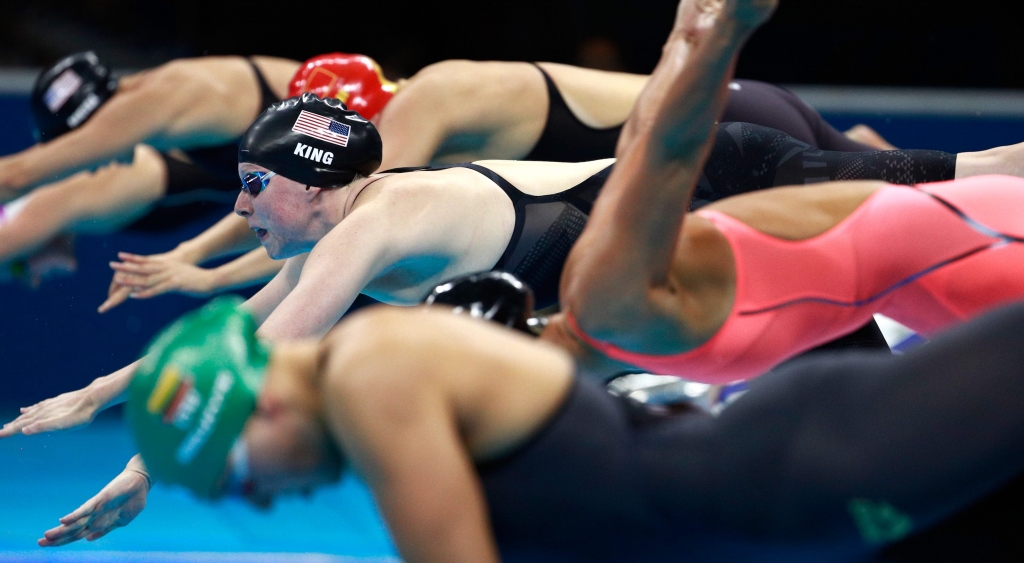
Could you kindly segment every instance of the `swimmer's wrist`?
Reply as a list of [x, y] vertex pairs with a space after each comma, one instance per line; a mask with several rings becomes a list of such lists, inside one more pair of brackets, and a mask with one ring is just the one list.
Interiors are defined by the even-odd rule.
[[191, 239], [178, 244], [172, 253], [176, 259], [189, 264], [196, 265], [207, 259], [207, 254], [201, 246]]
[[210, 269], [201, 269], [198, 280], [196, 290], [204, 293], [209, 296], [227, 287], [230, 283], [230, 272], [225, 268], [229, 263]]
[[125, 401], [128, 384], [130, 383], [134, 370], [121, 370], [112, 374], [105, 376], [101, 376], [88, 385], [88, 395], [97, 411], [100, 411]]
[[134, 472], [140, 475], [145, 479], [147, 487], [147, 492], [153, 487], [153, 481], [146, 468], [140, 454], [137, 454], [132, 457], [126, 466], [125, 471], [129, 471]]

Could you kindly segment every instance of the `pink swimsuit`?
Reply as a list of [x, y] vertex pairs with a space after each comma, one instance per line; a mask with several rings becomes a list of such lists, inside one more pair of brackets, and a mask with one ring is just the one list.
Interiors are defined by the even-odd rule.
[[1024, 190], [1024, 179], [1002, 176], [985, 176], [912, 187], [886, 186], [876, 191], [848, 217], [825, 233], [806, 240], [790, 241], [768, 236], [719, 211], [697, 211], [715, 224], [728, 240], [735, 256], [736, 290], [734, 307], [720, 329], [703, 345], [678, 355], [658, 356], [630, 352], [584, 335], [570, 315], [569, 323], [583, 339], [608, 356], [654, 373], [670, 374], [708, 383], [723, 383], [755, 377], [787, 359], [859, 328], [877, 311], [927, 335], [1012, 301], [1024, 299]]

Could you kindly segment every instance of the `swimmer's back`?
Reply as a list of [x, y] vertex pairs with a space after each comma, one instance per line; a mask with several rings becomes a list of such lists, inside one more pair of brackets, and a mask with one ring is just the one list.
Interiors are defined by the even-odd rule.
[[158, 67], [125, 77], [119, 82], [118, 94], [143, 94], [150, 91], [154, 94], [153, 111], [175, 112], [173, 122], [161, 136], [150, 143], [159, 149], [184, 148], [215, 145], [232, 141], [242, 135], [261, 110], [262, 95], [260, 83], [254, 72], [254, 63], [277, 98], [286, 96], [288, 80], [298, 67], [298, 62], [272, 57], [254, 57], [251, 62], [243, 57], [230, 56], [226, 57], [204, 57], [174, 60]]
[[823, 187], [812, 187], [798, 186], [769, 189], [735, 196], [707, 205], [704, 210], [718, 211], [734, 218], [764, 234], [786, 240], [804, 240], [821, 234], [838, 224], [847, 217], [876, 190], [887, 184], [880, 181], [854, 181], [839, 183], [830, 183]]

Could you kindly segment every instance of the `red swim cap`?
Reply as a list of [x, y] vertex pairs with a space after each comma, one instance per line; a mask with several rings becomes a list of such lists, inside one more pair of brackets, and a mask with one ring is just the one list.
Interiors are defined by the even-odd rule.
[[371, 57], [355, 54], [331, 53], [314, 57], [304, 62], [289, 84], [288, 97], [294, 97], [306, 92], [311, 92], [322, 98], [334, 97], [342, 101], [349, 109], [357, 112], [366, 119], [371, 119], [379, 113], [393, 96], [398, 86], [384, 77], [378, 64]]

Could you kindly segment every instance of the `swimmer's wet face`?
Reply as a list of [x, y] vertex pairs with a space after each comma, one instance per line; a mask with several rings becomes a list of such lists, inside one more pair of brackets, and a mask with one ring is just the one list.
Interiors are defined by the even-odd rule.
[[309, 250], [323, 234], [317, 222], [310, 220], [319, 212], [311, 196], [317, 195], [308, 186], [272, 172], [262, 167], [249, 163], [241, 163], [239, 167], [239, 175], [243, 181], [255, 173], [263, 173], [263, 181], [257, 180], [262, 186], [257, 197], [251, 190], [241, 190], [235, 204], [235, 213], [245, 218], [270, 256], [275, 259], [288, 258]]
[[315, 386], [317, 365], [307, 359], [316, 357], [315, 351], [307, 350], [311, 345], [284, 345], [276, 347], [272, 355], [266, 379], [256, 410], [250, 418], [240, 439], [244, 447], [242, 457], [234, 454], [227, 470], [230, 474], [237, 469], [233, 463], [247, 461], [242, 486], [235, 492], [258, 508], [268, 508], [277, 495], [308, 494], [315, 488], [335, 482], [340, 478], [343, 468], [343, 459], [320, 417], [320, 403]]

